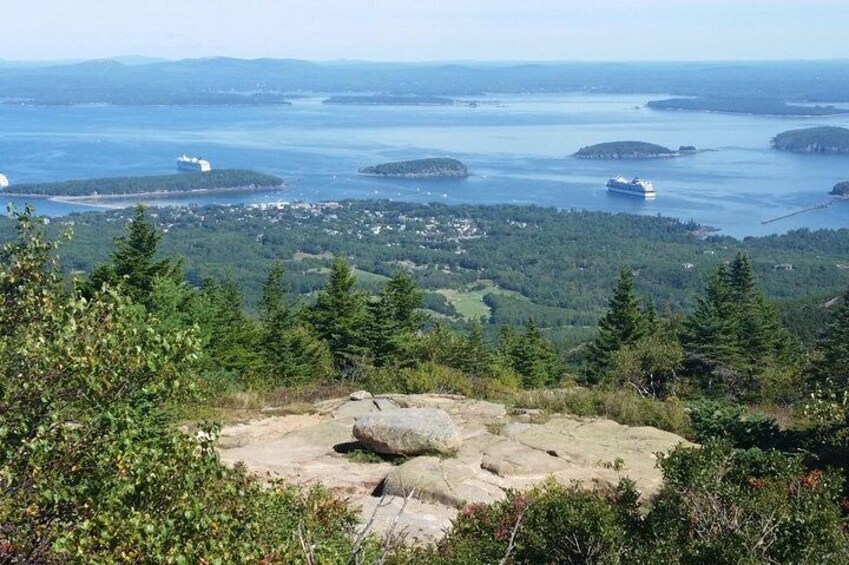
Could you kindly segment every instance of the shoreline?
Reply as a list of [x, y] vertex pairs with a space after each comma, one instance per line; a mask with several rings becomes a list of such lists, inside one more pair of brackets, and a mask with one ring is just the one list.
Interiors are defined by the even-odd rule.
[[108, 209], [118, 209], [126, 207], [121, 205], [100, 203], [101, 200], [124, 200], [158, 198], [176, 198], [208, 194], [221, 194], [241, 192], [252, 192], [285, 190], [288, 186], [284, 183], [279, 185], [258, 186], [227, 187], [207, 189], [198, 189], [186, 191], [155, 191], [120, 194], [111, 193], [88, 195], [74, 195], [23, 193], [16, 193], [5, 191], [0, 193], [9, 196], [23, 198], [31, 198], [45, 200], [52, 202], [85, 205], [97, 208]]

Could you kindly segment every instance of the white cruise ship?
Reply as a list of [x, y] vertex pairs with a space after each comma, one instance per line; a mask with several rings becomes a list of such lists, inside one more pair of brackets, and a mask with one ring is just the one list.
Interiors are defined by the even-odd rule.
[[8, 179], [4, 174], [0, 173], [0, 190], [10, 187], [10, 183]]
[[211, 171], [212, 168], [210, 162], [198, 157], [190, 157], [186, 155], [182, 155], [177, 160], [177, 168], [182, 171], [197, 172], [206, 172]]
[[637, 177], [629, 181], [626, 177], [618, 176], [608, 180], [607, 185], [608, 191], [641, 197], [647, 199], [651, 199], [655, 198], [656, 194], [653, 183], [647, 180], [641, 179]]

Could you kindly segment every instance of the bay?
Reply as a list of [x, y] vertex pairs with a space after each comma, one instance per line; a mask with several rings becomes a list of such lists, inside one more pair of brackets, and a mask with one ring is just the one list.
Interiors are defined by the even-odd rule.
[[[669, 216], [720, 228], [724, 234], [740, 237], [784, 232], [795, 228], [849, 228], [849, 202], [842, 202], [767, 224], [762, 221], [828, 201], [827, 193], [836, 182], [849, 179], [849, 156], [788, 154], [770, 149], [770, 138], [784, 130], [819, 125], [849, 125], [847, 116], [803, 118], [654, 111], [643, 107], [647, 100], [667, 96], [662, 93], [635, 95], [580, 94], [488, 96], [477, 107], [355, 106], [322, 105], [323, 96], [296, 99], [291, 106], [228, 107], [182, 106], [69, 106], [43, 107], [0, 105], [0, 168], [14, 184], [100, 177], [167, 174], [174, 171], [175, 158], [184, 153], [206, 157], [218, 168], [242, 168], [280, 175], [289, 187], [282, 191], [229, 194], [210, 194], [144, 201], [151, 205], [247, 204], [302, 200], [385, 199], [453, 204], [522, 204]], [[464, 180], [394, 180], [357, 176], [357, 168], [382, 162], [433, 156], [451, 156], [465, 162], [474, 175]], [[706, 151], [676, 159], [626, 161], [578, 160], [569, 156], [582, 146], [614, 140], [642, 140], [667, 146], [694, 145]], [[606, 192], [606, 179], [618, 175], [643, 177], [654, 181], [659, 196], [651, 202]], [[94, 209], [85, 205], [36, 200], [36, 211], [53, 216]], [[22, 206], [27, 199], [5, 195], [1, 200]], [[109, 205], [130, 205], [136, 201], [109, 201]]]

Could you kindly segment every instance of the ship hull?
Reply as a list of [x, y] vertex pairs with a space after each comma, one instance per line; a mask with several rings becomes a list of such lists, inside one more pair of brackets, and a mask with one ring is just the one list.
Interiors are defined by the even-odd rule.
[[650, 200], [655, 199], [657, 193], [653, 192], [648, 192], [636, 191], [632, 189], [626, 188], [621, 188], [610, 186], [608, 186], [608, 191], [620, 194], [624, 194], [633, 197], [641, 198], [646, 200]]

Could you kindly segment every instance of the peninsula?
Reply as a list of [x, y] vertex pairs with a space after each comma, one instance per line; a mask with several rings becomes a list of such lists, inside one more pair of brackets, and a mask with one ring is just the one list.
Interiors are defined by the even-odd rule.
[[417, 178], [421, 179], [442, 178], [464, 178], [470, 176], [467, 167], [458, 160], [449, 158], [428, 158], [423, 159], [386, 163], [359, 169], [359, 175], [394, 178]]
[[574, 156], [581, 159], [636, 159], [669, 158], [696, 152], [696, 148], [692, 146], [681, 146], [678, 151], [659, 145], [638, 141], [615, 141], [582, 147]]
[[3, 191], [7, 193], [29, 196], [45, 197], [91, 198], [120, 197], [131, 195], [177, 195], [189, 193], [245, 191], [280, 189], [286, 187], [282, 180], [274, 176], [245, 170], [223, 169], [200, 173], [189, 173], [155, 176], [102, 178], [45, 183], [21, 184], [12, 185]]
[[849, 154], [849, 129], [835, 126], [824, 126], [785, 131], [779, 134], [772, 140], [772, 144], [775, 149], [801, 153], [841, 154]]

